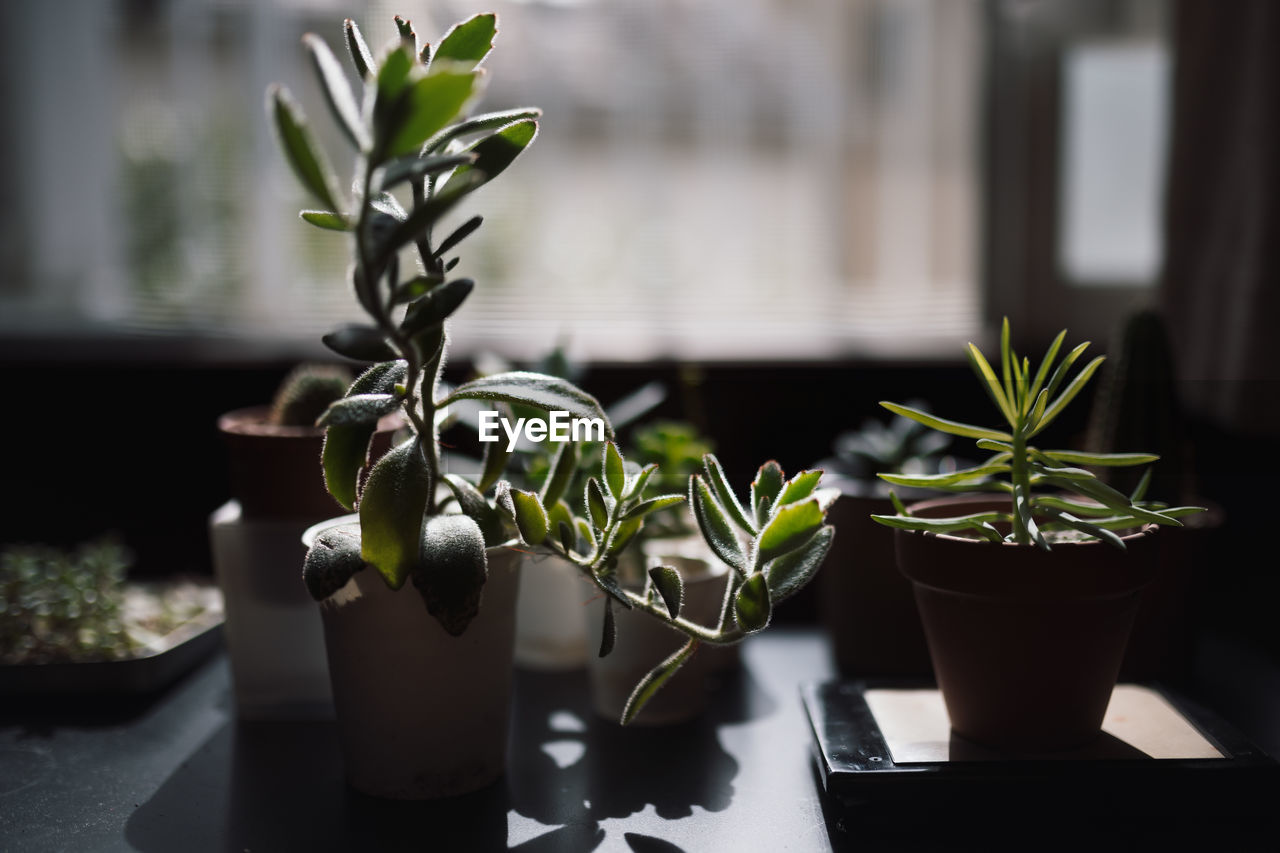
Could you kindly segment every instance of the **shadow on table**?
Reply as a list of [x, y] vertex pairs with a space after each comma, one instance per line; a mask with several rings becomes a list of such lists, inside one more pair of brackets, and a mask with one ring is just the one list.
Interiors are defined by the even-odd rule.
[[[365, 797], [344, 783], [336, 726], [326, 722], [228, 722], [193, 753], [127, 821], [126, 838], [139, 851], [201, 851], [375, 849], [385, 851], [431, 849], [484, 851], [513, 849], [531, 853], [594, 850], [605, 840], [604, 820], [629, 817], [650, 808], [664, 821], [692, 816], [695, 806], [713, 813], [729, 808], [739, 763], [722, 748], [715, 726], [771, 712], [775, 703], [745, 674], [732, 676], [706, 716], [688, 724], [656, 728], [624, 728], [592, 715], [584, 673], [562, 674], [517, 673], [509, 768], [505, 780], [476, 793], [441, 801], [401, 802]], [[661, 838], [661, 827], [648, 817], [643, 826], [627, 827], [623, 840], [637, 853], [677, 853], [681, 848]], [[508, 827], [513, 812], [522, 825]]]

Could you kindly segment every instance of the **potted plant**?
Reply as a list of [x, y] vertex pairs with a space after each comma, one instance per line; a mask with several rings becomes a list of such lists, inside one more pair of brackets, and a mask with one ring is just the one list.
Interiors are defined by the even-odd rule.
[[[728, 485], [719, 462], [709, 453], [704, 458], [704, 470], [688, 480], [689, 509], [708, 547], [726, 567], [723, 593], [713, 609], [695, 616], [687, 610], [694, 595], [674, 565], [655, 565], [647, 570], [643, 585], [628, 581], [623, 557], [643, 527], [645, 516], [679, 504], [686, 496], [674, 494], [645, 497], [647, 485], [658, 466], [628, 466], [613, 441], [603, 447], [599, 476], [587, 478], [582, 503], [585, 515], [577, 516], [563, 496], [577, 462], [573, 445], [564, 445], [553, 464], [547, 485], [537, 494], [499, 483], [498, 500], [526, 544], [545, 549], [574, 564], [603, 592], [599, 623], [600, 659], [616, 651], [620, 615], [643, 614], [676, 634], [675, 648], [664, 659], [630, 658], [625, 667], [627, 682], [640, 677], [625, 694], [614, 689], [623, 677], [597, 683], [593, 697], [601, 713], [617, 714], [624, 725], [639, 719], [647, 704], [694, 656], [702, 645], [729, 646], [767, 627], [774, 606], [804, 586], [816, 574], [830, 546], [835, 530], [823, 522], [834, 493], [817, 488], [822, 471], [804, 471], [787, 481], [777, 463], [769, 462], [759, 468], [746, 508]], [[652, 721], [667, 722], [687, 715], [681, 709], [662, 709]]]
[[[507, 454], [495, 448], [476, 485], [442, 471], [437, 422], [450, 405], [465, 399], [528, 405], [607, 423], [596, 401], [563, 379], [518, 371], [480, 378], [447, 391], [440, 382], [449, 338], [444, 323], [472, 292], [472, 280], [450, 277], [453, 249], [482, 223], [476, 216], [444, 235], [435, 232], [440, 219], [477, 188], [499, 175], [535, 138], [540, 111], [531, 108], [463, 117], [484, 83], [481, 63], [492, 47], [497, 18], [489, 13], [457, 24], [436, 45], [419, 45], [409, 22], [396, 18], [399, 36], [375, 62], [354, 21], [345, 22], [345, 39], [362, 86], [359, 97], [322, 38], [304, 37], [332, 113], [355, 153], [354, 181], [339, 182], [295, 101], [281, 86], [270, 87], [266, 104], [283, 150], [303, 186], [322, 206], [300, 214], [311, 225], [349, 235], [354, 252], [349, 277], [367, 323], [342, 325], [323, 338], [332, 351], [357, 361], [374, 362], [316, 422], [326, 430], [321, 462], [326, 488], [356, 519], [315, 531], [303, 568], [307, 590], [319, 601], [348, 780], [357, 789], [383, 797], [418, 798], [460, 793], [486, 785], [502, 773], [505, 755], [518, 554], [502, 547], [509, 536], [500, 516], [482, 495], [500, 476]], [[407, 435], [372, 466], [362, 486], [360, 475], [378, 419], [395, 411], [405, 418]], [[416, 269], [401, 264], [401, 250], [417, 254]]]
[[[307, 364], [297, 367], [284, 378], [270, 406], [258, 406], [231, 411], [218, 418], [218, 429], [227, 448], [230, 463], [231, 499], [209, 517], [212, 560], [226, 606], [225, 634], [238, 713], [245, 718], [302, 718], [332, 716], [332, 703], [320, 623], [311, 601], [297, 583], [296, 568], [304, 553], [298, 538], [307, 527], [332, 515], [338, 506], [315, 473], [325, 433], [313, 423], [329, 404], [343, 396], [352, 376], [341, 366]], [[390, 416], [376, 435], [370, 451], [375, 459], [388, 449], [396, 418]]]
[[1000, 376], [973, 343], [966, 350], [974, 372], [1007, 423], [996, 429], [955, 422], [894, 403], [881, 403], [888, 409], [944, 433], [975, 439], [979, 449], [992, 454], [980, 465], [941, 475], [880, 475], [890, 484], [958, 493], [994, 493], [993, 497], [965, 494], [904, 507], [895, 497], [896, 514], [876, 514], [875, 520], [896, 529], [899, 568], [912, 581], [936, 675], [955, 732], [990, 747], [1018, 751], [1044, 751], [1076, 747], [1096, 737], [1117, 676], [1139, 595], [1156, 571], [1154, 534], [1158, 525], [1178, 526], [1180, 517], [1199, 511], [1196, 507], [1168, 507], [1142, 500], [1148, 476], [1128, 496], [1105, 484], [1081, 465], [1109, 467], [1148, 464], [1158, 457], [1143, 453], [1092, 453], [1039, 449], [1030, 442], [1050, 425], [1085, 386], [1104, 359], [1098, 356], [1071, 377], [1071, 369], [1089, 344], [1081, 343], [1059, 360], [1065, 329], [1051, 344], [1037, 369], [1011, 349], [1008, 320], [1002, 326]]
[[[896, 569], [893, 531], [873, 522], [872, 515], [893, 513], [889, 484], [878, 478], [880, 473], [936, 474], [957, 467], [954, 458], [946, 454], [952, 439], [904, 416], [892, 415], [888, 423], [868, 417], [858, 429], [840, 434], [834, 443], [834, 456], [819, 464], [829, 475], [828, 484], [840, 493], [830, 510], [830, 521], [841, 532], [821, 578], [820, 613], [831, 642], [837, 670], [846, 677], [925, 675], [930, 671], [929, 656], [910, 584]], [[937, 494], [923, 489], [900, 490], [908, 500], [920, 500]], [[912, 408], [928, 412], [924, 402], [911, 402]]]

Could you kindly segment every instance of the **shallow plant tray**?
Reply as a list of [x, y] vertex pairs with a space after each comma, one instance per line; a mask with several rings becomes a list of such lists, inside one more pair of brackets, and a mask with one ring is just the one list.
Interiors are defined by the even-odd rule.
[[1164, 689], [1137, 685], [1117, 686], [1098, 741], [1078, 750], [1035, 756], [999, 754], [952, 733], [940, 695], [931, 685], [878, 682], [833, 681], [802, 686], [802, 697], [812, 729], [813, 751], [822, 786], [831, 800], [864, 816], [889, 818], [926, 809], [959, 814], [986, 814], [994, 801], [1020, 812], [1044, 816], [1048, 812], [1105, 815], [1118, 812], [1168, 817], [1184, 810], [1221, 815], [1270, 813], [1280, 794], [1280, 766], [1217, 716]]
[[220, 645], [224, 613], [220, 610], [209, 610], [179, 625], [172, 631], [151, 641], [133, 657], [110, 661], [33, 664], [13, 664], [0, 666], [0, 696], [134, 695], [152, 693], [167, 686], [208, 657]]

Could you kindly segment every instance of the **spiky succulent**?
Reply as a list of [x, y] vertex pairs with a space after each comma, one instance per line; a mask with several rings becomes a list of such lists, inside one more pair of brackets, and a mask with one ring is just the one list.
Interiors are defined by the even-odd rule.
[[352, 380], [351, 372], [339, 366], [312, 364], [302, 364], [292, 370], [282, 381], [272, 402], [270, 420], [272, 424], [284, 426], [311, 427], [330, 405], [343, 397]]
[[883, 401], [881, 406], [943, 433], [975, 439], [978, 448], [992, 454], [981, 465], [949, 473], [933, 475], [879, 474], [889, 484], [954, 492], [995, 492], [1009, 497], [1009, 508], [946, 518], [913, 517], [895, 496], [896, 515], [873, 515], [874, 520], [892, 527], [929, 533], [965, 532], [995, 542], [1032, 543], [1048, 551], [1053, 537], [1061, 531], [1072, 531], [1125, 548], [1118, 532], [1151, 523], [1181, 527], [1178, 517], [1200, 511], [1198, 507], [1171, 507], [1142, 500], [1150, 477], [1146, 475], [1132, 494], [1126, 495], [1103, 483], [1094, 473], [1081, 466], [1131, 466], [1152, 463], [1159, 457], [1146, 453], [1089, 453], [1066, 450], [1042, 450], [1029, 443], [1052, 423], [1084, 387], [1105, 359], [1098, 355], [1067, 381], [1072, 367], [1090, 344], [1082, 343], [1058, 360], [1067, 330], [1058, 333], [1034, 374], [1029, 358], [1020, 358], [1011, 346], [1008, 318], [1002, 324], [1000, 377], [975, 345], [968, 344], [967, 353], [971, 366], [1009, 428], [987, 428], [944, 419], [910, 407]]

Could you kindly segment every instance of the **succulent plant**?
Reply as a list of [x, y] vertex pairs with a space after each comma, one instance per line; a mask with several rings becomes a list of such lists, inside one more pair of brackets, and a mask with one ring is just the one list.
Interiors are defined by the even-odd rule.
[[[327, 429], [322, 460], [326, 486], [339, 503], [360, 513], [360, 538], [321, 533], [303, 571], [310, 589], [323, 593], [369, 565], [395, 590], [411, 579], [427, 607], [450, 633], [461, 634], [475, 613], [487, 573], [485, 549], [508, 538], [488, 499], [473, 500], [497, 482], [508, 455], [494, 443], [479, 484], [443, 476], [437, 428], [447, 406], [466, 399], [567, 411], [571, 416], [608, 421], [595, 399], [561, 378], [515, 371], [483, 377], [445, 391], [439, 382], [448, 347], [446, 321], [473, 291], [474, 281], [449, 275], [458, 262], [452, 251], [482, 224], [477, 215], [443, 236], [435, 232], [442, 218], [477, 189], [502, 173], [537, 136], [539, 109], [525, 108], [467, 116], [466, 109], [480, 95], [486, 72], [480, 65], [491, 50], [497, 27], [496, 15], [486, 13], [457, 24], [434, 45], [420, 44], [410, 22], [396, 17], [399, 37], [375, 60], [353, 20], [344, 22], [345, 41], [361, 85], [357, 91], [324, 41], [311, 33], [304, 38], [328, 104], [355, 157], [351, 180], [339, 180], [292, 95], [276, 84], [268, 89], [267, 107], [283, 151], [301, 183], [322, 207], [300, 212], [304, 222], [350, 236], [354, 250], [348, 277], [367, 322], [340, 326], [322, 338], [330, 350], [357, 361], [374, 362], [316, 422]], [[361, 472], [378, 419], [398, 410], [407, 422], [408, 437], [374, 464], [361, 491]], [[465, 515], [445, 517], [438, 486], [451, 487]], [[401, 252], [413, 252], [416, 262], [402, 264]]]
[[[951, 443], [949, 436], [929, 429], [919, 422], [896, 414], [887, 424], [876, 418], [867, 418], [858, 430], [845, 432], [838, 436], [833, 446], [838, 473], [858, 479], [873, 477], [879, 474], [897, 472], [912, 474], [936, 473], [945, 452]], [[929, 411], [923, 402], [912, 401], [907, 405], [919, 411]]]
[[[1152, 524], [1182, 526], [1178, 518], [1202, 510], [1196, 507], [1172, 507], [1142, 500], [1151, 477], [1149, 470], [1129, 496], [1103, 483], [1094, 473], [1080, 466], [1135, 466], [1155, 462], [1159, 456], [1141, 452], [1093, 453], [1064, 450], [1041, 450], [1029, 442], [1049, 426], [1084, 387], [1105, 359], [1099, 355], [1068, 380], [1072, 367], [1090, 344], [1086, 341], [1058, 359], [1067, 331], [1059, 332], [1033, 374], [1030, 359], [1020, 358], [1010, 345], [1010, 328], [1006, 317], [1001, 332], [1001, 372], [999, 378], [979, 349], [971, 342], [967, 349], [969, 361], [985, 390], [1005, 420], [1007, 428], [989, 428], [951, 421], [904, 405], [882, 401], [884, 408], [943, 433], [975, 439], [978, 448], [993, 454], [979, 465], [954, 472], [931, 475], [879, 474], [889, 484], [954, 492], [993, 492], [1009, 496], [1010, 508], [947, 518], [924, 518], [911, 515], [895, 496], [896, 515], [872, 515], [875, 520], [887, 526], [928, 533], [962, 532], [995, 542], [1009, 542], [1051, 549], [1051, 539], [1065, 532], [1106, 541], [1123, 549], [1125, 544], [1116, 532]], [[1007, 533], [996, 527], [1007, 524]]]
[[343, 397], [353, 378], [348, 370], [339, 366], [315, 364], [303, 364], [296, 367], [282, 380], [271, 405], [270, 423], [281, 426], [311, 427], [330, 405]]
[[[830, 547], [835, 530], [823, 521], [836, 492], [817, 488], [822, 471], [803, 471], [788, 481], [775, 461], [760, 467], [745, 508], [727, 482], [718, 460], [711, 453], [702, 456], [702, 471], [688, 478], [687, 492], [645, 497], [647, 484], [657, 475], [657, 465], [629, 465], [612, 441], [603, 447], [598, 477], [588, 477], [582, 500], [584, 515], [576, 516], [564, 495], [578, 460], [576, 445], [562, 445], [543, 490], [535, 494], [499, 483], [498, 506], [515, 523], [525, 543], [546, 549], [575, 564], [607, 595], [600, 657], [610, 654], [615, 641], [614, 607], [642, 611], [686, 636], [685, 645], [649, 672], [634, 688], [622, 714], [622, 724], [630, 723], [649, 700], [703, 643], [727, 646], [768, 627], [773, 607], [800, 589], [814, 576]], [[650, 569], [646, 585], [639, 591], [625, 586], [619, 576], [619, 556], [638, 536], [647, 516], [687, 500], [693, 519], [710, 548], [731, 570], [717, 624], [702, 625], [682, 617], [683, 581], [675, 567], [661, 566]]]

